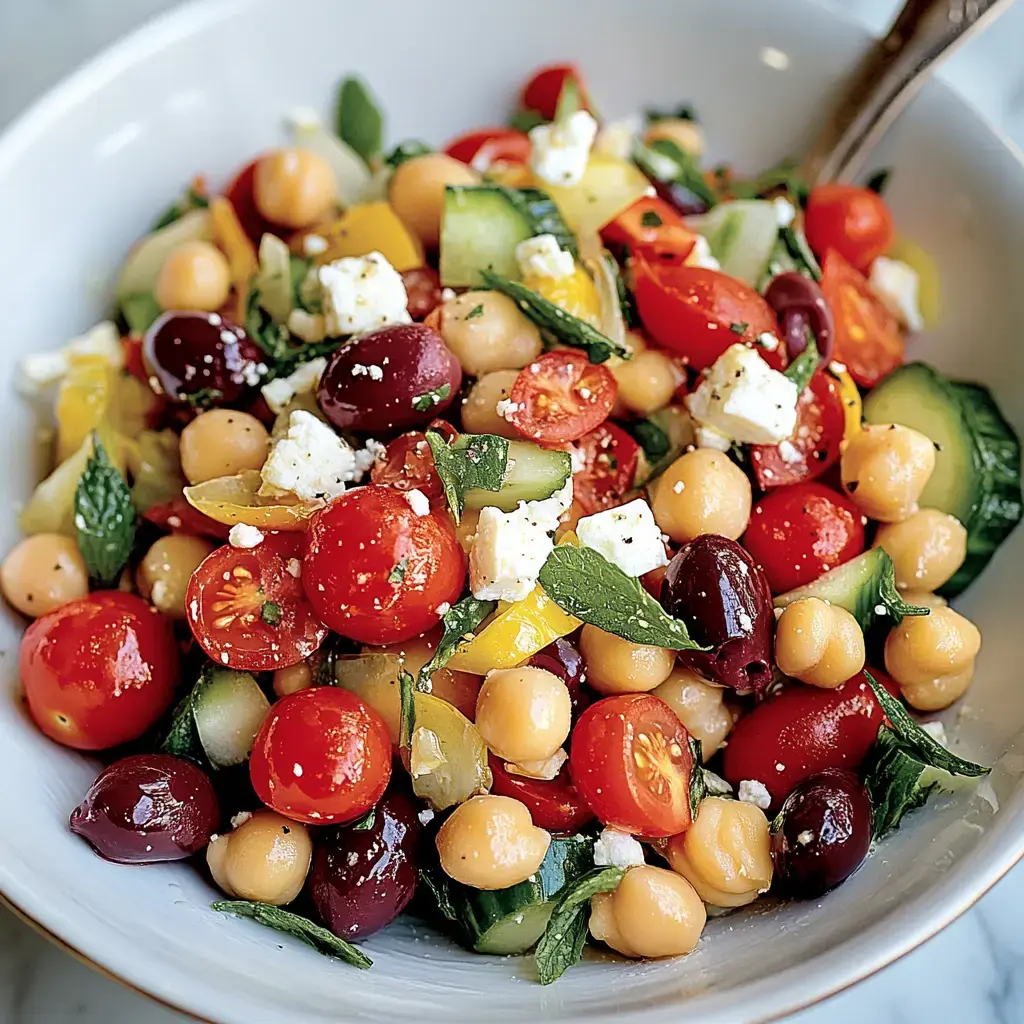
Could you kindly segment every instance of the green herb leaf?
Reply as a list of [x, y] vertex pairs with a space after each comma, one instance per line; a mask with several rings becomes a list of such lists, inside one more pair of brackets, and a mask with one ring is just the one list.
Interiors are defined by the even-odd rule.
[[326, 357], [332, 355], [343, 343], [342, 339], [329, 339], [322, 342], [295, 344], [291, 343], [289, 332], [285, 326], [274, 321], [259, 304], [259, 290], [253, 286], [250, 291], [246, 314], [245, 330], [264, 354], [268, 372], [260, 379], [263, 385], [278, 377], [288, 376], [301, 364], [320, 356]]
[[400, 691], [400, 725], [399, 746], [407, 751], [410, 747], [412, 736], [415, 731], [415, 682], [412, 675], [403, 669], [399, 672], [398, 680]]
[[376, 818], [375, 810], [371, 809], [365, 816], [353, 825], [351, 827], [353, 831], [367, 831], [373, 828]]
[[280, 604], [272, 601], [267, 601], [262, 605], [261, 612], [261, 617], [264, 622], [271, 626], [275, 626], [279, 625], [282, 619], [282, 609]]
[[764, 170], [751, 180], [733, 181], [728, 185], [729, 191], [734, 198], [739, 199], [758, 198], [781, 189], [788, 193], [791, 200], [801, 206], [805, 205], [810, 189], [799, 172], [799, 163], [792, 159], [786, 159]]
[[482, 316], [484, 313], [484, 308], [482, 304], [477, 304], [464, 318], [465, 321]]
[[646, 227], [654, 228], [662, 226], [663, 222], [662, 218], [654, 210], [647, 210], [641, 216], [641, 226]]
[[299, 939], [325, 955], [337, 958], [353, 966], [363, 969], [372, 968], [372, 960], [352, 944], [326, 929], [301, 916], [290, 911], [263, 903], [241, 900], [212, 902], [211, 909], [216, 911], [250, 919], [260, 924]]
[[668, 454], [671, 448], [671, 441], [667, 433], [652, 420], [638, 420], [622, 423], [624, 428], [641, 447], [648, 462], [651, 466], [655, 465]]
[[703, 768], [702, 742], [693, 736], [689, 736], [688, 742], [692, 760], [691, 776], [689, 790], [689, 800], [692, 820], [696, 820], [700, 803], [708, 794], [708, 789]]
[[747, 332], [750, 326], [748, 322], [732, 323], [728, 329], [742, 338]]
[[392, 569], [387, 578], [389, 583], [394, 584], [401, 584], [404, 580], [408, 568], [409, 558], [404, 556]]
[[337, 634], [332, 632], [312, 657], [314, 668], [314, 685], [321, 686], [331, 685], [335, 686], [339, 685], [334, 668], [344, 652], [344, 646], [347, 642]]
[[699, 118], [693, 104], [686, 103], [672, 110], [664, 111], [653, 108], [645, 108], [644, 113], [645, 123], [650, 125], [653, 121], [674, 119], [692, 121], [699, 124]]
[[481, 275], [487, 287], [499, 291], [513, 299], [520, 307], [528, 318], [544, 330], [550, 332], [560, 343], [585, 350], [591, 363], [603, 363], [614, 355], [627, 359], [632, 358], [632, 351], [627, 346], [609, 338], [588, 323], [572, 315], [520, 283], [511, 281], [489, 270], [482, 270]]
[[822, 271], [809, 245], [803, 232], [790, 225], [780, 228], [779, 234], [780, 242], [795, 265], [796, 270], [816, 281], [821, 281]]
[[383, 117], [377, 105], [370, 95], [364, 83], [359, 78], [349, 77], [341, 83], [337, 108], [337, 132], [342, 141], [352, 148], [371, 168], [381, 153], [383, 141]]
[[425, 412], [448, 398], [451, 393], [451, 384], [445, 383], [438, 388], [413, 398], [411, 403], [414, 410], [418, 412]]
[[186, 402], [194, 409], [198, 411], [202, 411], [208, 409], [223, 397], [223, 392], [218, 389], [212, 388], [202, 388], [196, 391], [183, 395]]
[[205, 208], [209, 207], [209, 199], [203, 194], [197, 191], [193, 186], [189, 186], [185, 193], [171, 204], [163, 213], [154, 224], [151, 231], [156, 231], [166, 227], [175, 222], [192, 210]]
[[92, 436], [93, 452], [77, 485], [74, 503], [77, 542], [90, 577], [102, 587], [109, 587], [115, 584], [130, 555], [134, 540], [137, 518], [130, 491], [121, 473], [110, 461], [95, 431]]
[[891, 625], [898, 625], [904, 616], [925, 616], [930, 614], [930, 609], [926, 606], [915, 606], [907, 603], [897, 589], [895, 581], [895, 569], [891, 557], [882, 549], [885, 557], [882, 561], [878, 582], [879, 594], [879, 603], [885, 606], [887, 615], [893, 620]]
[[684, 188], [696, 197], [709, 209], [718, 203], [718, 196], [707, 183], [697, 160], [671, 139], [655, 139], [650, 145], [638, 144], [634, 151], [634, 160], [647, 176], [665, 184], [670, 184]]
[[939, 788], [937, 780], [921, 784], [921, 779], [926, 767], [923, 762], [906, 751], [891, 731], [883, 724], [879, 728], [875, 743], [868, 755], [862, 773], [872, 804], [872, 839], [878, 839], [898, 828], [904, 815], [924, 804], [932, 793]]
[[444, 667], [465, 637], [475, 631], [482, 621], [496, 609], [498, 602], [481, 600], [469, 595], [451, 607], [444, 615], [442, 619], [443, 632], [432, 657], [419, 671], [417, 684], [419, 689], [425, 689], [434, 673]]
[[878, 170], [871, 174], [865, 183], [865, 188], [869, 189], [877, 194], [881, 195], [884, 191], [893, 172], [893, 167], [886, 167]]
[[574, 113], [581, 109], [581, 99], [579, 85], [575, 76], [570, 74], [564, 78], [555, 111], [555, 123], [564, 124]]
[[407, 140], [398, 144], [395, 148], [385, 159], [385, 163], [394, 169], [398, 167], [407, 160], [434, 152], [430, 146], [419, 140]]
[[426, 438], [433, 454], [436, 469], [443, 485], [448, 505], [456, 522], [460, 522], [466, 492], [474, 488], [496, 491], [502, 486], [508, 467], [508, 440], [497, 435], [483, 434], [462, 434], [451, 446], [438, 431], [427, 430]]
[[593, 549], [565, 544], [554, 547], [541, 570], [538, 581], [550, 598], [565, 611], [587, 623], [636, 643], [657, 646], [675, 650], [704, 649], [690, 639], [684, 623], [668, 615], [654, 598], [650, 596], [637, 579], [631, 578]]
[[162, 310], [152, 292], [136, 292], [124, 296], [121, 300], [121, 312], [128, 326], [130, 333], [134, 335], [143, 335], [161, 314]]
[[796, 384], [798, 396], [802, 394], [816, 371], [821, 361], [820, 356], [813, 333], [808, 328], [807, 333], [807, 344], [805, 348], [784, 371], [784, 375]]
[[546, 123], [547, 119], [537, 111], [529, 108], [521, 108], [514, 113], [509, 119], [508, 126], [515, 130], [527, 133], [533, 128], [541, 124]]
[[160, 752], [185, 758], [201, 765], [205, 764], [206, 760], [200, 740], [194, 717], [193, 690], [190, 690], [176, 705], [172, 714], [170, 728], [159, 748]]
[[627, 287], [619, 264], [610, 253], [605, 252], [602, 257], [610, 272], [614, 281], [620, 308], [626, 327], [634, 327], [639, 326], [639, 319], [633, 299]]

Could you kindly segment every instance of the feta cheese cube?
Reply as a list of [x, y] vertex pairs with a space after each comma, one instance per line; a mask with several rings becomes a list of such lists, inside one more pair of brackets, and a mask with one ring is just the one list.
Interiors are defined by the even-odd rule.
[[275, 414], [280, 413], [295, 396], [315, 391], [326, 368], [326, 358], [318, 357], [302, 364], [289, 376], [276, 379], [261, 388], [262, 395], [268, 406]]
[[411, 323], [407, 308], [407, 293], [401, 276], [380, 252], [372, 252], [365, 256], [343, 258], [319, 268], [318, 277], [321, 287], [326, 332], [328, 336], [348, 335], [371, 330], [390, 323]]
[[645, 862], [643, 847], [632, 835], [613, 828], [605, 828], [595, 841], [593, 852], [594, 864], [598, 866], [613, 866], [625, 869], [636, 866], [642, 866]]
[[532, 146], [531, 157], [531, 167], [536, 175], [550, 184], [569, 187], [578, 184], [585, 173], [591, 148], [597, 133], [597, 122], [587, 111], [580, 110], [575, 112], [563, 123], [541, 124], [530, 130], [529, 135]]
[[581, 543], [597, 551], [631, 577], [638, 577], [668, 562], [660, 530], [655, 521], [651, 508], [645, 500], [637, 499], [625, 505], [605, 510], [579, 520], [576, 532]]
[[753, 350], [741, 344], [734, 344], [727, 349], [712, 366], [698, 388], [686, 400], [690, 413], [699, 424], [710, 427], [737, 442], [756, 444], [775, 444], [789, 437], [795, 429], [797, 416], [796, 409], [798, 394], [796, 385], [783, 374], [773, 369]]
[[561, 249], [555, 236], [551, 234], [542, 234], [522, 241], [515, 247], [515, 257], [523, 277], [539, 277], [559, 279], [571, 276], [576, 268], [571, 252]]
[[777, 223], [780, 228], [787, 227], [791, 225], [795, 219], [796, 213], [794, 206], [784, 196], [778, 196], [772, 200]]
[[690, 266], [695, 266], [715, 270], [720, 270], [721, 266], [718, 260], [714, 257], [709, 243], [705, 236], [697, 234], [694, 246], [684, 262]]
[[57, 383], [66, 375], [72, 357], [86, 355], [103, 357], [113, 369], [122, 369], [125, 363], [125, 356], [118, 329], [112, 321], [102, 321], [83, 335], [73, 339], [57, 350], [34, 353], [25, 357], [18, 366], [20, 371], [17, 387], [23, 394], [32, 395], [46, 387]]
[[771, 797], [765, 785], [757, 780], [741, 780], [738, 789], [738, 799], [743, 802], [751, 803], [766, 811], [771, 806]]
[[919, 307], [919, 277], [915, 270], [904, 262], [879, 255], [873, 262], [870, 269], [869, 284], [878, 297], [903, 325], [915, 332], [924, 329], [924, 320]]
[[420, 517], [429, 515], [430, 511], [430, 503], [428, 498], [420, 489], [410, 489], [405, 495], [407, 501], [415, 514]]
[[730, 438], [713, 427], [702, 424], [695, 424], [695, 438], [697, 446], [701, 448], [709, 448], [723, 452], [729, 452], [732, 442]]
[[631, 160], [636, 139], [642, 132], [641, 120], [639, 116], [615, 121], [607, 122], [600, 128], [594, 144], [594, 152], [621, 160]]
[[256, 527], [242, 523], [237, 523], [230, 528], [228, 540], [231, 546], [243, 549], [251, 549], [256, 547], [264, 541], [264, 534]]

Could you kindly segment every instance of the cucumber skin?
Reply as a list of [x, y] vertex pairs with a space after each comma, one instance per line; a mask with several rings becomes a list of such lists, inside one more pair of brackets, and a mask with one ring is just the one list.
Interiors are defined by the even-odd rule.
[[499, 491], [489, 491], [474, 487], [465, 493], [465, 508], [478, 509], [487, 506], [494, 506], [506, 512], [514, 511], [520, 501], [541, 500], [558, 491], [572, 475], [571, 458], [567, 452], [545, 449], [531, 442], [509, 442], [508, 458], [514, 463]]
[[824, 600], [847, 610], [855, 617], [863, 630], [867, 630], [878, 617], [873, 610], [880, 600], [880, 582], [885, 556], [883, 549], [872, 548], [846, 563], [831, 570], [813, 582], [776, 597], [773, 604], [778, 608], [783, 608], [798, 600], [814, 597]]

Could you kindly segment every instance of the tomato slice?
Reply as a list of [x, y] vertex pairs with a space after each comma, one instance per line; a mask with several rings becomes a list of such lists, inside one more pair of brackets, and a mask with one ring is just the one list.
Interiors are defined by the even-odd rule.
[[268, 233], [277, 234], [282, 230], [263, 217], [256, 205], [254, 195], [254, 183], [257, 158], [244, 166], [226, 188], [225, 197], [230, 202], [245, 233], [252, 242], [258, 246], [263, 234]]
[[473, 167], [482, 173], [497, 162], [524, 165], [530, 162], [531, 146], [529, 138], [525, 133], [503, 127], [481, 129], [465, 134], [448, 144], [444, 151], [451, 157]]
[[577, 448], [585, 466], [573, 476], [574, 496], [586, 516], [613, 506], [632, 488], [638, 463], [640, 448], [636, 441], [623, 429], [610, 421], [606, 421], [580, 439]]
[[895, 238], [895, 228], [892, 216], [882, 197], [871, 189], [847, 184], [831, 183], [815, 187], [809, 194], [804, 220], [805, 233], [812, 250], [822, 256], [830, 249], [835, 250], [860, 271], [867, 272], [873, 259], [889, 250]]
[[615, 404], [618, 388], [614, 377], [605, 366], [591, 364], [584, 354], [572, 350], [558, 350], [546, 354], [526, 366], [520, 373], [512, 387], [510, 398], [516, 407], [507, 417], [524, 437], [535, 441], [558, 443], [577, 440], [595, 428], [607, 418]]
[[874, 296], [866, 279], [837, 250], [829, 250], [824, 258], [821, 288], [832, 310], [836, 335], [834, 358], [845, 364], [855, 382], [862, 387], [872, 387], [905, 361], [905, 345], [896, 320], [884, 305]]
[[143, 518], [164, 530], [183, 533], [226, 541], [230, 531], [230, 526], [212, 519], [192, 506], [183, 495], [178, 495], [170, 500], [150, 507], [143, 514]]
[[502, 760], [490, 753], [489, 760], [493, 780], [492, 793], [511, 797], [523, 803], [529, 808], [534, 825], [552, 832], [563, 833], [574, 833], [594, 819], [593, 813], [579, 795], [569, 778], [568, 771], [564, 769], [552, 780], [535, 779], [509, 772]]
[[693, 763], [687, 731], [667, 703], [650, 694], [629, 694], [605, 698], [592, 705], [580, 718], [571, 737], [570, 774], [577, 791], [604, 824], [649, 837], [672, 836], [685, 830], [691, 823], [689, 791]]
[[791, 438], [777, 445], [753, 445], [750, 450], [752, 466], [758, 485], [764, 490], [817, 479], [838, 461], [845, 425], [845, 410], [839, 385], [834, 377], [824, 369], [819, 369], [801, 395], [797, 408], [797, 425]]
[[643, 197], [601, 229], [601, 238], [611, 247], [620, 246], [632, 251], [643, 250], [661, 257], [672, 257], [683, 261], [689, 255], [696, 241], [696, 236], [686, 225], [682, 217], [671, 205], [658, 197]]
[[225, 545], [212, 552], [193, 573], [186, 594], [187, 619], [197, 641], [208, 656], [219, 664], [245, 671], [267, 671], [296, 664], [317, 650], [328, 633], [304, 594], [301, 576], [305, 539], [301, 532], [268, 533], [255, 549], [243, 549]]
[[584, 82], [576, 65], [572, 64], [546, 66], [534, 74], [524, 87], [521, 97], [521, 107], [535, 111], [547, 121], [554, 120], [559, 100], [568, 79], [574, 79], [579, 92], [581, 106], [585, 109], [590, 107]]
[[424, 433], [420, 431], [412, 431], [400, 435], [386, 445], [384, 459], [376, 461], [371, 470], [371, 479], [374, 484], [390, 486], [403, 491], [418, 489], [430, 497], [438, 497], [442, 492], [442, 484], [435, 468], [432, 454]]

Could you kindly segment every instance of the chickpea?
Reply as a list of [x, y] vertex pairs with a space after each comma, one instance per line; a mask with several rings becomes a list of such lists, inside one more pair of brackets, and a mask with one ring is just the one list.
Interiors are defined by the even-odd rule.
[[703, 131], [699, 123], [691, 119], [675, 117], [654, 119], [648, 127], [643, 140], [648, 145], [659, 139], [665, 139], [674, 142], [685, 152], [695, 157], [700, 157], [704, 154], [706, 142]]
[[702, 534], [719, 534], [735, 541], [746, 529], [750, 517], [752, 496], [749, 479], [724, 453], [709, 449], [698, 449], [684, 454], [672, 463], [657, 482], [652, 498], [652, 507], [657, 524], [675, 542], [684, 543]]
[[559, 677], [544, 669], [532, 667], [494, 670], [486, 676], [478, 694], [476, 706], [476, 724], [487, 746], [504, 760], [516, 763], [544, 761], [557, 752], [569, 734], [571, 722], [571, 699], [566, 685]]
[[580, 634], [579, 647], [587, 669], [587, 682], [602, 695], [645, 692], [655, 689], [667, 679], [675, 663], [675, 652], [661, 647], [636, 644], [587, 623]]
[[186, 591], [192, 574], [199, 565], [214, 549], [215, 545], [205, 539], [186, 534], [170, 534], [155, 541], [138, 566], [136, 580], [140, 593], [160, 611], [175, 619], [185, 619]]
[[472, 433], [493, 434], [513, 440], [520, 440], [521, 436], [514, 426], [506, 419], [498, 413], [496, 407], [498, 402], [509, 399], [512, 387], [518, 376], [518, 371], [513, 369], [495, 371], [485, 374], [471, 387], [462, 406], [462, 423], [465, 430]]
[[775, 641], [775, 656], [779, 669], [787, 675], [814, 686], [830, 689], [840, 686], [863, 669], [866, 656], [864, 637], [857, 621], [848, 610], [816, 598], [807, 598], [794, 602], [786, 607], [777, 621]]
[[752, 902], [771, 885], [773, 870], [770, 845], [769, 823], [763, 811], [752, 803], [712, 796], [701, 801], [696, 818], [688, 830], [669, 839], [663, 852], [673, 869], [687, 879], [704, 902], [719, 907], [739, 907]]
[[226, 258], [211, 242], [196, 240], [180, 244], [167, 256], [160, 270], [154, 290], [155, 298], [162, 309], [215, 311], [221, 308], [228, 299], [231, 284], [230, 269]]
[[899, 685], [907, 702], [920, 711], [936, 711], [947, 707], [964, 693], [971, 682], [975, 659], [981, 647], [981, 636], [976, 626], [963, 616], [948, 607], [933, 607], [927, 616], [906, 616], [890, 632], [885, 642], [884, 658], [886, 670]]
[[454, 525], [456, 536], [463, 550], [468, 554], [476, 537], [480, 510], [464, 509], [460, 522]]
[[703, 903], [691, 884], [676, 872], [648, 865], [630, 868], [613, 892], [595, 895], [591, 901], [590, 934], [624, 956], [635, 958], [656, 958], [682, 955], [695, 949], [706, 921], [706, 911]]
[[301, 892], [310, 866], [313, 846], [307, 827], [268, 809], [237, 816], [238, 825], [229, 833], [213, 837], [207, 849], [207, 863], [214, 881], [228, 896], [280, 906], [291, 903]]
[[390, 180], [388, 190], [390, 203], [401, 220], [428, 248], [438, 245], [446, 186], [469, 186], [479, 184], [479, 175], [470, 167], [442, 153], [432, 153], [406, 160], [395, 171]]
[[451, 877], [464, 884], [487, 890], [502, 889], [526, 880], [539, 868], [547, 852], [551, 838], [548, 832], [534, 826], [528, 808], [518, 800], [505, 796], [486, 795], [473, 797], [456, 808], [438, 831], [436, 843], [442, 869]]
[[955, 517], [934, 509], [921, 509], [900, 523], [883, 523], [875, 536], [874, 546], [883, 548], [893, 561], [897, 588], [905, 590], [911, 588], [932, 591], [947, 582], [961, 566], [966, 556], [967, 531]]
[[680, 375], [671, 359], [661, 350], [643, 347], [637, 343], [638, 336], [634, 334], [629, 337], [634, 350], [633, 358], [616, 363], [611, 369], [618, 385], [618, 400], [626, 410], [645, 416], [668, 405], [680, 381]]
[[290, 147], [273, 151], [260, 158], [256, 164], [253, 187], [254, 200], [259, 213], [272, 223], [294, 229], [309, 227], [329, 214], [336, 201], [336, 181], [330, 165], [319, 155], [307, 149]]
[[200, 414], [183, 429], [180, 439], [180, 455], [183, 472], [191, 484], [196, 484], [218, 477], [235, 475], [245, 470], [259, 470], [267, 458], [270, 442], [269, 434], [261, 422], [250, 414], [230, 409], [212, 409]]
[[670, 706], [690, 734], [701, 743], [703, 760], [708, 760], [722, 745], [733, 725], [733, 714], [723, 701], [725, 689], [710, 684], [689, 668], [677, 665], [672, 671], [666, 681], [653, 690], [653, 695], [661, 699]]
[[280, 698], [313, 686], [313, 676], [311, 668], [306, 662], [302, 661], [294, 665], [275, 670], [273, 677], [273, 687], [275, 695]]
[[72, 538], [57, 533], [39, 533], [21, 540], [8, 554], [0, 567], [0, 587], [6, 600], [22, 614], [35, 619], [71, 601], [84, 597], [88, 594], [88, 573], [78, 546]]
[[841, 458], [841, 476], [843, 488], [864, 515], [882, 522], [901, 522], [917, 511], [919, 498], [935, 467], [935, 449], [931, 440], [916, 430], [895, 424], [866, 425], [846, 442]]
[[538, 327], [525, 317], [512, 299], [498, 292], [486, 291], [469, 291], [443, 304], [440, 314], [440, 332], [447, 346], [459, 360], [466, 373], [479, 377], [494, 371], [521, 368], [539, 356], [543, 347]]

